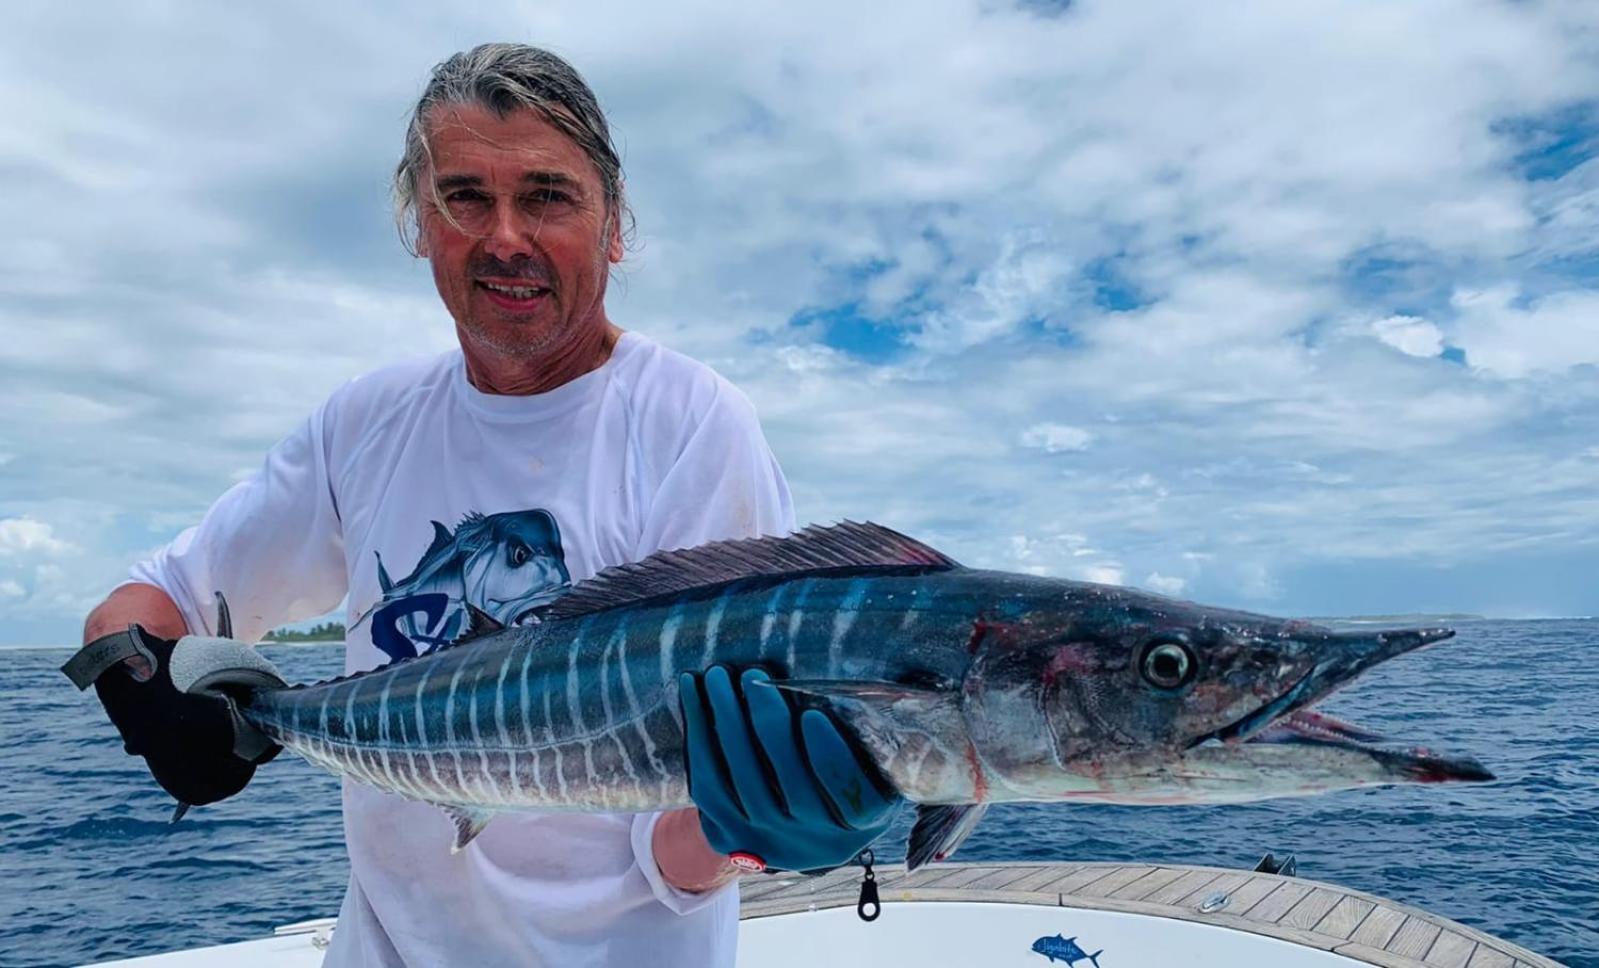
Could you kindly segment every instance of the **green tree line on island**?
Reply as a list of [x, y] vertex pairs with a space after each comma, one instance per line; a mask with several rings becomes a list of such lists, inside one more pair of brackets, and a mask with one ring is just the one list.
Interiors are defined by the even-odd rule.
[[346, 633], [345, 627], [340, 621], [315, 624], [308, 630], [285, 628], [276, 629], [265, 635], [265, 641], [290, 643], [303, 642], [343, 641]]

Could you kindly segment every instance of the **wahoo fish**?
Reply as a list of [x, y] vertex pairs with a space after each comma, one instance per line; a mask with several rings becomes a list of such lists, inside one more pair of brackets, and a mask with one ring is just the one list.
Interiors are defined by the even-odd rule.
[[454, 821], [459, 850], [499, 811], [649, 811], [690, 805], [677, 683], [680, 672], [761, 666], [794, 703], [825, 710], [853, 735], [883, 784], [918, 806], [907, 855], [910, 868], [949, 857], [994, 801], [1172, 804], [1231, 803], [1373, 785], [1492, 780], [1476, 760], [1384, 745], [1375, 734], [1314, 711], [1312, 705], [1378, 663], [1453, 635], [1443, 628], [1341, 633], [1309, 623], [1196, 605], [1128, 588], [965, 567], [920, 542], [881, 526], [848, 522], [784, 537], [725, 541], [658, 555], [602, 572], [538, 611], [533, 624], [507, 628], [477, 609], [460, 643], [367, 672], [308, 686], [240, 690], [234, 698], [244, 719], [315, 765], [403, 797], [441, 805]]

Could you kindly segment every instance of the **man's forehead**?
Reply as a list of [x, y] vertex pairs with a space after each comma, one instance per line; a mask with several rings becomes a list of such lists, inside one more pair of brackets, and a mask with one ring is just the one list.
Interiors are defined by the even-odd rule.
[[592, 170], [585, 153], [571, 138], [532, 108], [515, 110], [503, 116], [477, 105], [447, 105], [436, 106], [428, 115], [428, 137], [434, 177], [481, 174], [486, 166], [517, 177], [547, 181], [582, 181]]

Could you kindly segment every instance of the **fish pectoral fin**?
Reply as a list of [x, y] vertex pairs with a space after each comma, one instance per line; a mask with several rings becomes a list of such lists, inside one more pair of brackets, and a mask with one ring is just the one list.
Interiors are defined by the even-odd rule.
[[802, 706], [824, 709], [853, 729], [870, 748], [879, 738], [893, 748], [895, 731], [901, 727], [935, 731], [947, 737], [953, 727], [964, 737], [964, 727], [959, 720], [960, 693], [951, 690], [922, 687], [887, 681], [819, 679], [771, 679], [769, 685], [800, 699]]
[[883, 764], [899, 743], [899, 735], [904, 729], [931, 730], [947, 736], [951, 729], [958, 729], [964, 744], [964, 727], [959, 720], [959, 693], [886, 681], [827, 679], [773, 679], [767, 684], [800, 699], [801, 706], [822, 709], [854, 731], [859, 741]]
[[484, 828], [494, 815], [491, 811], [451, 806], [441, 807], [455, 826], [455, 838], [451, 848], [451, 853], [457, 853], [473, 840]]
[[824, 702], [843, 701], [882, 706], [908, 702], [943, 703], [949, 695], [943, 691], [912, 686], [887, 681], [816, 679], [769, 679], [770, 685], [786, 692], [807, 696]]
[[973, 831], [990, 805], [986, 803], [957, 805], [918, 805], [916, 817], [908, 842], [906, 861], [907, 871], [913, 871], [931, 861], [943, 861], [950, 857]]
[[899, 794], [914, 801], [951, 798], [951, 791], [939, 772], [908, 768], [919, 758], [900, 755], [909, 745], [920, 751], [929, 746], [944, 750], [966, 750], [971, 742], [961, 707], [961, 693], [956, 689], [932, 688], [887, 681], [815, 679], [771, 679], [768, 684], [795, 698], [802, 709], [819, 709], [847, 731], [857, 747]]

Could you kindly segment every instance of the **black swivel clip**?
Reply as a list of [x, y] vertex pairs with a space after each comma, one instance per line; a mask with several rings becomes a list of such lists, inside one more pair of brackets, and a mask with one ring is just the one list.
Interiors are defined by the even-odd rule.
[[874, 853], [868, 847], [857, 854], [857, 861], [865, 870], [857, 906], [857, 913], [861, 920], [868, 922], [876, 920], [881, 912], [878, 889], [873, 869]]

